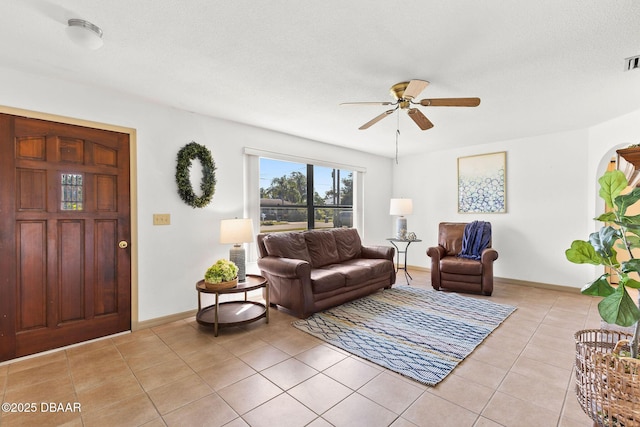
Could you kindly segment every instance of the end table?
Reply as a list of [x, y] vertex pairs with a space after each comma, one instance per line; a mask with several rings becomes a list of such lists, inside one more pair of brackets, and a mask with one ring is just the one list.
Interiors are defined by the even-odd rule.
[[[413, 240], [394, 238], [387, 238], [386, 240], [390, 241], [392, 245], [396, 248], [397, 255], [396, 256], [396, 271], [404, 270], [405, 278], [407, 280], [407, 284], [410, 284], [409, 279], [413, 280], [411, 276], [407, 270], [407, 254], [408, 248], [412, 242], [421, 242], [421, 239], [413, 239]], [[404, 254], [404, 267], [400, 267], [400, 254]], [[403, 250], [399, 250], [401, 249], [395, 243], [407, 243]]]
[[[269, 289], [267, 280], [263, 276], [247, 274], [245, 282], [238, 282], [237, 286], [233, 288], [215, 290], [206, 288], [204, 280], [200, 280], [196, 285], [196, 289], [198, 292], [198, 310], [196, 316], [197, 322], [203, 326], [214, 326], [214, 336], [218, 337], [218, 332], [219, 328], [224, 327], [236, 326], [252, 322], [265, 317], [267, 324], [269, 321]], [[264, 288], [265, 303], [247, 300], [247, 292], [262, 288]], [[222, 294], [228, 294], [241, 293], [244, 292], [244, 300], [219, 302], [219, 296]], [[201, 302], [201, 293], [215, 294], [215, 304], [203, 308]]]

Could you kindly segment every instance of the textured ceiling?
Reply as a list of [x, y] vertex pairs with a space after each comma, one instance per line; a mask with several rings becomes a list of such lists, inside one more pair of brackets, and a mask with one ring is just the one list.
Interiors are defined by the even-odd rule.
[[[400, 127], [400, 155], [483, 143], [582, 128], [640, 109], [640, 70], [623, 72], [623, 58], [640, 54], [640, 2], [635, 0], [467, 0], [463, 1], [409, 0], [328, 0], [313, 2], [294, 0], [251, 1], [185, 0], [3, 0], [0, 4], [0, 66], [113, 89], [173, 107], [391, 157], [395, 154], [395, 125]], [[363, 132], [357, 128], [389, 107], [379, 106], [338, 106], [345, 101], [391, 101], [389, 86], [413, 78], [432, 82], [418, 98], [479, 97], [483, 100], [478, 108], [420, 107], [436, 127], [423, 132], [403, 113], [390, 116]], [[68, 18], [86, 18], [104, 30], [104, 46], [96, 51], [85, 51], [71, 43], [64, 32]]]

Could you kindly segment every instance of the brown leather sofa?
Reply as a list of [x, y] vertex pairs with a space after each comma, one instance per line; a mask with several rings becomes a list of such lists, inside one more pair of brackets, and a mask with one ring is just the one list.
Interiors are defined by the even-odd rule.
[[257, 236], [259, 255], [258, 264], [263, 276], [268, 279], [270, 304], [284, 307], [300, 318], [304, 318], [314, 313], [372, 293], [379, 289], [391, 287], [395, 282], [396, 273], [393, 262], [395, 252], [394, 248], [383, 246], [363, 246], [356, 229], [348, 228], [335, 228], [337, 229], [261, 234]]
[[437, 290], [443, 288], [449, 290], [483, 294], [488, 296], [492, 294], [493, 288], [493, 263], [498, 257], [498, 252], [490, 246], [482, 251], [480, 260], [461, 258], [457, 256], [462, 251], [462, 242], [466, 223], [443, 222], [439, 224], [438, 246], [429, 248], [426, 253], [431, 259], [431, 279], [433, 288]]

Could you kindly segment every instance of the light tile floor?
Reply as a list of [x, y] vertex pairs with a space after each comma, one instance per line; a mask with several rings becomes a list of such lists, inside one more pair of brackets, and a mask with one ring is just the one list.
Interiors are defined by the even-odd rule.
[[[7, 403], [36, 403], [36, 413], [0, 413], [1, 426], [234, 426], [349, 426], [375, 427], [380, 426], [484, 426], [590, 426], [591, 422], [576, 403], [572, 370], [574, 355], [573, 333], [578, 329], [600, 327], [595, 299], [574, 293], [514, 285], [497, 281], [491, 301], [515, 305], [519, 308], [438, 386], [427, 387], [337, 349], [292, 327], [293, 317], [272, 308], [268, 325], [262, 320], [242, 328], [222, 329], [219, 337], [198, 325], [193, 318], [82, 345], [0, 366], [0, 401]], [[43, 410], [41, 402], [81, 404], [81, 412], [54, 411], [46, 404]], [[430, 287], [428, 272], [412, 271], [412, 286]], [[404, 283], [404, 274], [399, 274], [398, 283]]]

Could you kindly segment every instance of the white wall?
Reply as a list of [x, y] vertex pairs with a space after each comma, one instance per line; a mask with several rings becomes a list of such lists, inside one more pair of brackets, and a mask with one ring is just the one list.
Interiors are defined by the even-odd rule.
[[[138, 254], [139, 322], [197, 308], [196, 281], [202, 278], [207, 267], [217, 259], [228, 257], [229, 245], [219, 245], [219, 220], [243, 215], [243, 148], [247, 147], [366, 168], [364, 179], [364, 207], [365, 217], [363, 239], [366, 244], [386, 244], [389, 200], [391, 193], [391, 159], [385, 158], [235, 123], [215, 119], [161, 106], [112, 91], [91, 88], [69, 82], [57, 81], [0, 68], [0, 105], [132, 128], [137, 130], [138, 222]], [[216, 190], [211, 204], [205, 208], [194, 209], [182, 202], [177, 193], [175, 179], [176, 155], [180, 148], [193, 140], [209, 148], [216, 164]], [[152, 226], [152, 213], [171, 213], [171, 226]]]
[[[394, 194], [400, 192], [414, 199], [414, 215], [409, 217], [409, 229], [415, 231], [422, 242], [411, 247], [409, 264], [428, 267], [430, 260], [424, 251], [437, 242], [438, 223], [442, 221], [461, 221], [483, 220], [492, 222], [493, 244], [500, 255], [494, 266], [495, 276], [544, 283], [580, 287], [589, 280], [589, 272], [566, 261], [564, 253], [574, 239], [584, 238], [590, 214], [587, 208], [587, 192], [589, 186], [585, 185], [587, 158], [587, 131], [577, 131], [499, 142], [468, 148], [434, 152], [400, 159], [400, 164], [394, 170]], [[507, 173], [506, 177], [507, 196], [506, 200], [507, 214], [457, 214], [457, 157], [506, 151]]]
[[[492, 222], [493, 234], [493, 245], [500, 253], [494, 267], [495, 276], [564, 286], [581, 287], [602, 273], [601, 268], [588, 265], [575, 265], [566, 260], [564, 253], [574, 239], [584, 239], [601, 225], [591, 219], [603, 212], [603, 205], [598, 196], [597, 178], [606, 170], [606, 166], [616, 149], [640, 142], [640, 111], [583, 130], [498, 142], [470, 148], [443, 151], [401, 158], [399, 166], [394, 166], [393, 195], [414, 198], [414, 215], [408, 217], [410, 230], [416, 232], [423, 242], [410, 246], [409, 264], [429, 267], [429, 259], [425, 254], [426, 249], [437, 241], [437, 228], [440, 221], [460, 221], [483, 220]], [[507, 214], [457, 214], [457, 157], [488, 153], [507, 151]]]

